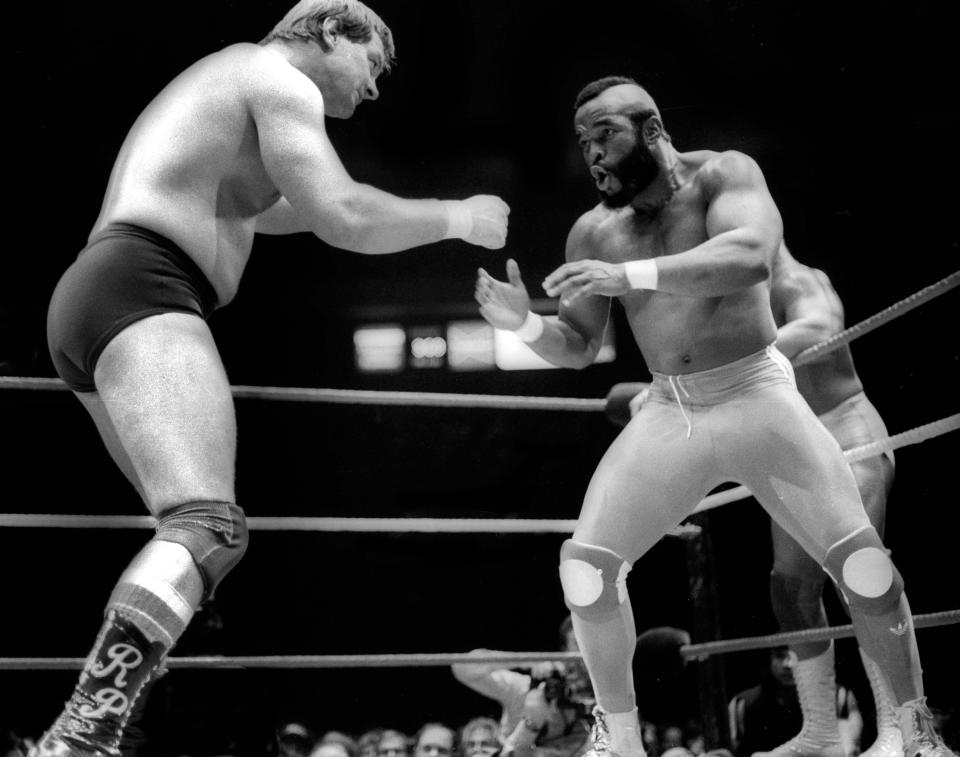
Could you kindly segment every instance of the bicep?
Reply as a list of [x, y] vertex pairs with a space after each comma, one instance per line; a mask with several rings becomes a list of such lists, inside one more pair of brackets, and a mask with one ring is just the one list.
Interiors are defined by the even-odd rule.
[[257, 129], [260, 152], [264, 167], [277, 188], [295, 210], [311, 218], [335, 201], [339, 194], [353, 183], [325, 133], [322, 96], [307, 79], [298, 80], [299, 72], [291, 71], [276, 74], [254, 90], [250, 99], [250, 107]]

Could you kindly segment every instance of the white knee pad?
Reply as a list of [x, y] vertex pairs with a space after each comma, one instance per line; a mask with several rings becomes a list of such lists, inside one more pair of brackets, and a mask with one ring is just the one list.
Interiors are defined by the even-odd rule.
[[878, 614], [888, 611], [898, 602], [903, 590], [903, 580], [886, 551], [874, 527], [865, 527], [829, 548], [825, 557], [824, 568], [840, 588], [848, 604], [870, 614]]
[[566, 606], [575, 614], [587, 620], [604, 621], [617, 613], [621, 604], [627, 599], [626, 578], [632, 566], [616, 553], [608, 549], [578, 542], [568, 539], [562, 544], [559, 571]]

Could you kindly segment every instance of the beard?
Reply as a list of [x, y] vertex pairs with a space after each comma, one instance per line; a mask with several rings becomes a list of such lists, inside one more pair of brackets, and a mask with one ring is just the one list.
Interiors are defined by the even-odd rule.
[[643, 191], [653, 180], [659, 172], [659, 167], [653, 155], [639, 139], [634, 149], [621, 160], [616, 166], [611, 168], [609, 173], [618, 180], [621, 186], [617, 192], [610, 194], [599, 192], [600, 203], [609, 208], [621, 208], [627, 206], [639, 192]]

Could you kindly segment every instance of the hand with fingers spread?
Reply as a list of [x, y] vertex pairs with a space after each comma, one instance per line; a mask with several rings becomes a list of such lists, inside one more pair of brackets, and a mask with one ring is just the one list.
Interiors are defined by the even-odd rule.
[[480, 313], [494, 328], [516, 331], [522, 327], [530, 311], [530, 298], [521, 277], [518, 264], [512, 259], [508, 259], [506, 266], [508, 280], [504, 282], [494, 278], [483, 268], [479, 269], [475, 290], [475, 298], [480, 307]]
[[573, 305], [580, 297], [588, 295], [599, 295], [609, 297], [619, 296], [631, 290], [631, 284], [627, 277], [625, 266], [598, 260], [586, 259], [565, 263], [546, 277], [542, 285], [548, 296], [560, 298], [563, 306]]

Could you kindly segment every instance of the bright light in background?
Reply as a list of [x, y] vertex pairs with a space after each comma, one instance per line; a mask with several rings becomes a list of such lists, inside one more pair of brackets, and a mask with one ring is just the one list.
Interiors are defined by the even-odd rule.
[[409, 329], [410, 366], [414, 368], [442, 368], [445, 363], [445, 357], [447, 353], [447, 342], [441, 334], [440, 326], [418, 326]]
[[485, 320], [465, 320], [450, 322], [447, 327], [447, 341], [448, 349], [447, 358], [450, 369], [455, 371], [488, 370], [495, 368], [494, 349], [494, 329]]
[[[548, 369], [557, 367], [542, 358], [512, 332], [499, 330], [495, 330], [495, 344], [496, 366], [502, 370], [527, 370]], [[613, 329], [612, 324], [608, 323], [602, 345], [593, 363], [601, 363], [612, 362], [616, 356], [616, 351], [613, 342]]]
[[497, 367], [502, 370], [516, 370], [549, 369], [556, 367], [539, 356], [513, 332], [496, 329], [495, 334], [495, 362]]
[[[438, 325], [418, 325], [405, 327], [399, 324], [371, 325], [360, 327], [354, 332], [355, 359], [358, 370], [362, 372], [400, 372], [407, 368], [420, 369], [441, 369], [446, 365], [451, 371], [516, 370], [535, 370], [557, 368], [538, 355], [512, 332], [495, 329], [482, 319], [451, 321], [444, 326]], [[595, 363], [612, 362], [616, 356], [611, 323], [607, 329]]]
[[405, 351], [406, 335], [402, 325], [391, 325], [367, 326], [356, 329], [353, 336], [356, 365], [360, 372], [399, 372], [405, 367]]

